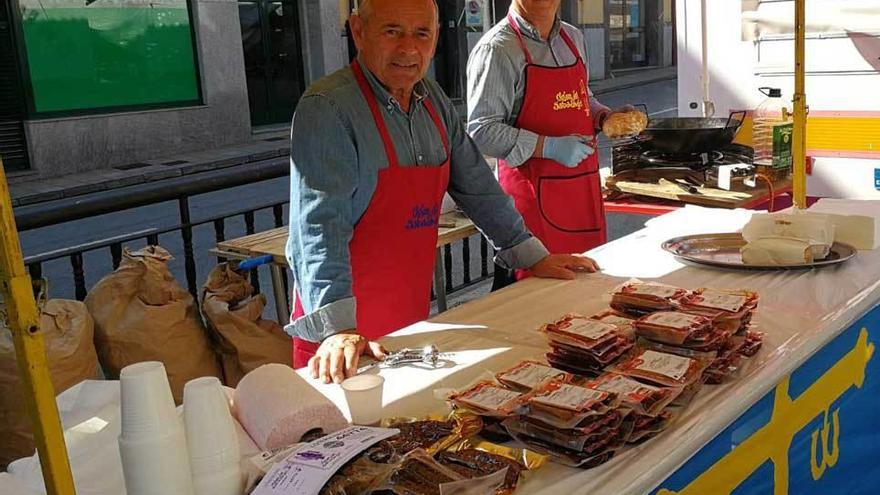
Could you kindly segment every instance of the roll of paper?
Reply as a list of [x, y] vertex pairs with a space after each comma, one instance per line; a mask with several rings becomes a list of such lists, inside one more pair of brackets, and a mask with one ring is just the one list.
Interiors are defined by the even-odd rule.
[[325, 434], [333, 433], [348, 426], [346, 419], [338, 408], [293, 371], [290, 367], [279, 364], [268, 364], [260, 367], [246, 375], [238, 384], [234, 397], [235, 415], [250, 436], [262, 450], [273, 450], [299, 442], [303, 435], [314, 430], [320, 430]]

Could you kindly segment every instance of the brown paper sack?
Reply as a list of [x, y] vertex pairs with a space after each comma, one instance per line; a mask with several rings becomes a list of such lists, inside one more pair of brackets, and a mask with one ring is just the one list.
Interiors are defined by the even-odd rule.
[[200, 294], [202, 311], [209, 330], [221, 351], [223, 369], [227, 385], [234, 388], [244, 375], [265, 364], [276, 363], [292, 366], [292, 346], [291, 339], [276, 321], [262, 319], [263, 311], [267, 303], [264, 294], [253, 295], [253, 289], [246, 278], [225, 263], [219, 265], [212, 270]]
[[[40, 322], [45, 345], [51, 379], [56, 395], [84, 380], [99, 378], [97, 357], [93, 341], [94, 323], [84, 303], [68, 300], [49, 300], [42, 309]], [[32, 455], [35, 448], [30, 420], [25, 407], [24, 391], [20, 378], [11, 331], [0, 323], [0, 440], [0, 473], [12, 460]]]
[[166, 265], [173, 257], [164, 249], [157, 246], [151, 246], [132, 253], [126, 249], [118, 269], [100, 280], [89, 293], [85, 302], [95, 321], [95, 342], [100, 362], [109, 379], [118, 379], [121, 369], [130, 364], [146, 361], [159, 361], [164, 364], [176, 403], [182, 403], [184, 385], [189, 380], [205, 376], [221, 377], [220, 369], [214, 352], [209, 342], [193, 298], [174, 278]]

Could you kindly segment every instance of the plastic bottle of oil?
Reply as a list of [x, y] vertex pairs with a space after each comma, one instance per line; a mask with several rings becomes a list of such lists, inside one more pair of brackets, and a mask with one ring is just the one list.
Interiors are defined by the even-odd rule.
[[779, 88], [762, 87], [758, 89], [768, 97], [753, 111], [753, 134], [754, 162], [757, 172], [765, 175], [772, 180], [777, 180], [785, 178], [791, 173], [792, 165], [792, 156], [791, 151], [792, 143], [793, 119]]

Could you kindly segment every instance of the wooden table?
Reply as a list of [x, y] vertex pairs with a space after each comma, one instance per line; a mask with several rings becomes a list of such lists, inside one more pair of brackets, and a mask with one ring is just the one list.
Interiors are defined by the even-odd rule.
[[[758, 182], [754, 188], [737, 188], [734, 192], [743, 193], [742, 197], [736, 198], [725, 198], [715, 197], [705, 194], [690, 194], [673, 186], [666, 189], [662, 188], [656, 184], [646, 184], [642, 186], [622, 187], [623, 192], [636, 197], [626, 197], [619, 199], [605, 201], [605, 212], [639, 214], [655, 216], [673, 211], [687, 204], [732, 209], [740, 208], [747, 209], [755, 209], [792, 191], [792, 183], [790, 178], [774, 181], [772, 192], [765, 182]], [[639, 187], [645, 187], [644, 194], [640, 194]]]
[[[274, 258], [270, 266], [272, 283], [278, 321], [282, 324], [289, 319], [290, 313], [283, 281], [283, 274], [287, 264], [285, 252], [288, 235], [288, 227], [284, 226], [262, 232], [221, 242], [210, 252], [215, 255], [238, 260], [270, 255]], [[478, 232], [473, 222], [460, 212], [450, 212], [440, 216], [434, 276], [434, 286], [439, 312], [447, 310], [447, 304], [442, 247], [468, 237]]]

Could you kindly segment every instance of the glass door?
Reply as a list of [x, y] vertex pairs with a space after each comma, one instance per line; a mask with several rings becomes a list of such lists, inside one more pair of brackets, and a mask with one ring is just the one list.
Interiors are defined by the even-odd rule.
[[292, 0], [271, 1], [267, 0], [252, 0], [238, 2], [252, 125], [257, 126], [290, 122], [296, 105], [305, 88], [302, 62], [297, 3]]
[[647, 65], [648, 59], [647, 55], [646, 12], [645, 0], [609, 0], [609, 33], [611, 65], [612, 70], [642, 67]]

